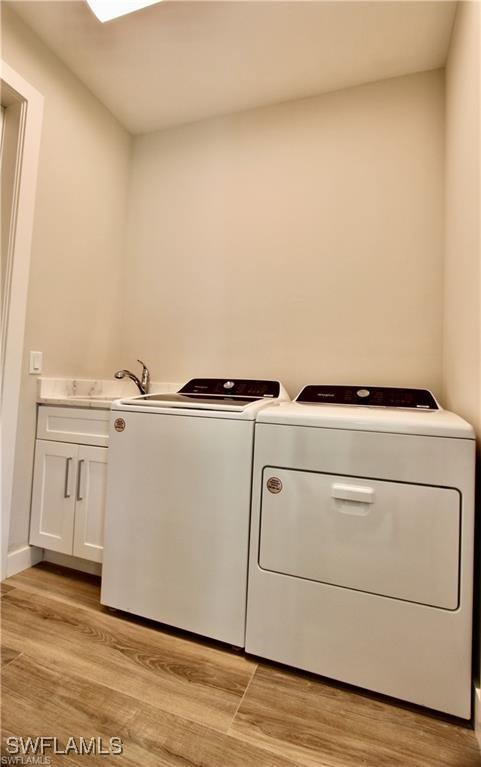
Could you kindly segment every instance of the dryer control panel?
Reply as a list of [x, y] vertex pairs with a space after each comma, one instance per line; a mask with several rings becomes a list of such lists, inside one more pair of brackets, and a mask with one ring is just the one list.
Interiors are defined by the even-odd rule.
[[394, 408], [425, 410], [439, 410], [440, 408], [430, 391], [421, 389], [386, 387], [352, 386], [308, 385], [302, 389], [295, 401], [302, 403], [336, 405], [347, 405]]

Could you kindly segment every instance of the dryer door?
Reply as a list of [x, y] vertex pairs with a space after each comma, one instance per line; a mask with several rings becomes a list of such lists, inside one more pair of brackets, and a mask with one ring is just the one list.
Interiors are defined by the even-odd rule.
[[456, 489], [402, 483], [266, 467], [263, 473], [259, 566], [265, 570], [394, 598], [452, 610], [458, 607], [461, 497]]

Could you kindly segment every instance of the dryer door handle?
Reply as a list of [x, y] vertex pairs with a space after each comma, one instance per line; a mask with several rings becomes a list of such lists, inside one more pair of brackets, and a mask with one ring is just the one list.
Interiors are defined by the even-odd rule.
[[332, 485], [331, 492], [332, 497], [337, 500], [366, 504], [372, 504], [374, 501], [375, 493], [373, 488], [366, 486], [361, 486], [336, 483]]

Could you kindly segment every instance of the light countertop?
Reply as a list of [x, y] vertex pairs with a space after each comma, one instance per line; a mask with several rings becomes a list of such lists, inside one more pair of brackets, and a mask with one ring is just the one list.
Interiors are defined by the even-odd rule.
[[[54, 405], [58, 406], [103, 409], [110, 410], [112, 402], [117, 399], [139, 395], [138, 389], [132, 381], [126, 380], [73, 379], [61, 378], [55, 379], [42, 377], [38, 379], [37, 403], [44, 405]], [[151, 393], [168, 392], [175, 392], [181, 387], [183, 383], [163, 382], [151, 382]]]

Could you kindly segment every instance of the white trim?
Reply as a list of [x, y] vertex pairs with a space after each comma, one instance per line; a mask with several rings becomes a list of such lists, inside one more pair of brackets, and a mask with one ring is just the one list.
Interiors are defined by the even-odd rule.
[[6, 577], [10, 577], [39, 563], [45, 561], [79, 571], [86, 573], [100, 576], [102, 571], [102, 567], [100, 563], [43, 549], [36, 546], [24, 545], [13, 551], [9, 552], [7, 558]]
[[7, 566], [15, 452], [20, 392], [30, 260], [35, 203], [36, 184], [43, 112], [43, 96], [0, 59], [1, 81], [9, 91], [13, 90], [23, 104], [22, 115], [22, 152], [17, 201], [16, 220], [14, 235], [8, 334], [5, 351], [5, 373], [2, 394], [2, 445], [0, 449], [1, 473], [1, 579], [6, 578]]
[[475, 733], [478, 743], [480, 749], [481, 751], [481, 687], [475, 687], [474, 702], [474, 725]]
[[44, 552], [43, 560], [51, 563], [56, 564], [86, 573], [100, 576], [102, 571], [102, 567], [100, 563], [95, 562], [81, 558], [60, 553], [45, 549]]
[[[23, 144], [27, 112], [27, 101], [14, 100], [16, 95], [9, 89], [2, 87], [2, 100], [4, 104], [10, 102], [5, 111], [5, 160], [8, 160], [8, 155], [13, 156], [13, 165], [6, 170], [4, 161], [2, 161], [2, 176], [5, 171], [11, 186], [10, 194], [7, 194], [7, 205], [10, 209], [8, 215], [9, 227], [6, 259], [3, 253], [2, 257], [7, 261], [3, 276], [0, 333], [0, 353], [1, 367], [0, 392], [3, 391], [4, 370], [6, 347], [10, 317], [11, 283], [13, 272], [17, 226], [18, 203], [22, 177]], [[4, 202], [2, 199], [2, 217], [6, 212], [3, 207]], [[3, 237], [4, 233], [2, 230], [2, 249], [4, 246]], [[4, 191], [3, 187], [4, 179], [2, 179], [2, 192]]]
[[43, 549], [33, 546], [25, 545], [16, 550], [9, 552], [7, 558], [6, 577], [12, 576], [37, 564], [43, 560]]

